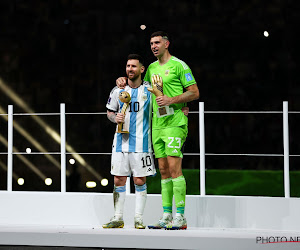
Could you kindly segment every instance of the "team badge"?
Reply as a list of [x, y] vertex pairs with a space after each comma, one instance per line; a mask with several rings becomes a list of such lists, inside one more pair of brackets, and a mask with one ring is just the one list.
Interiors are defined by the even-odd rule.
[[165, 76], [168, 76], [170, 71], [171, 70], [166, 70], [165, 72]]
[[144, 92], [142, 96], [142, 100], [145, 101], [148, 99], [147, 96], [148, 95]]

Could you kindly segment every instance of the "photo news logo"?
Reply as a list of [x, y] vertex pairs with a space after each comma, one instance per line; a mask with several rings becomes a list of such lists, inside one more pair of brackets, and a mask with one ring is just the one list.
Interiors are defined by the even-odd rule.
[[257, 236], [256, 239], [256, 243], [259, 244], [263, 244], [280, 243], [300, 243], [300, 236], [289, 236], [291, 237], [285, 236], [267, 236], [265, 237], [261, 236]]

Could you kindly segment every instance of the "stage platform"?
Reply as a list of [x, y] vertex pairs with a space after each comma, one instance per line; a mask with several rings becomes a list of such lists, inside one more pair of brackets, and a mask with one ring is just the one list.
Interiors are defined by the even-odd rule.
[[217, 250], [248, 250], [263, 249], [267, 250], [276, 249], [286, 249], [293, 250], [300, 249], [300, 242], [286, 243], [277, 243], [261, 244], [264, 242], [258, 241], [258, 237], [264, 237], [265, 240], [271, 237], [283, 237], [296, 239], [300, 237], [300, 232], [267, 230], [220, 229], [204, 228], [188, 228], [188, 230], [173, 231], [165, 230], [138, 230], [129, 226], [122, 229], [103, 229], [96, 225], [91, 227], [65, 226], [13, 225], [0, 225], [0, 239], [1, 245], [9, 246], [14, 246], [14, 249], [27, 249], [22, 246], [38, 246], [42, 249], [62, 249], [66, 248], [103, 249], [194, 249]]
[[[229, 250], [282, 249], [293, 250], [300, 249], [300, 199], [294, 198], [203, 196], [187, 196], [186, 216], [188, 223], [188, 230], [175, 231], [163, 230], [140, 230], [134, 229], [133, 224], [135, 205], [135, 194], [130, 194], [126, 196], [124, 216], [125, 227], [121, 229], [104, 229], [100, 226], [107, 222], [113, 214], [113, 201], [112, 194], [84, 193], [24, 192], [0, 192], [0, 246], [4, 249], [10, 250], [25, 249], [75, 249], [79, 248], [86, 249], [180, 249]], [[162, 214], [161, 195], [148, 195], [144, 216], [145, 225], [155, 222]]]

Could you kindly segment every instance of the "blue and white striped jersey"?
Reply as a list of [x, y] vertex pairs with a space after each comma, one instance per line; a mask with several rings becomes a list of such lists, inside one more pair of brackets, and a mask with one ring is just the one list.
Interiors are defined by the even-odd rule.
[[144, 82], [137, 88], [131, 88], [128, 84], [124, 89], [120, 89], [116, 87], [111, 91], [106, 107], [110, 110], [117, 112], [121, 112], [124, 103], [119, 100], [119, 93], [123, 91], [127, 91], [131, 97], [131, 101], [126, 111], [125, 117], [125, 121], [123, 125], [123, 130], [129, 131], [129, 134], [116, 133], [114, 137], [113, 146], [113, 152], [152, 152], [151, 141], [151, 129], [152, 107], [152, 102], [151, 93], [146, 89], [151, 86], [148, 83]]

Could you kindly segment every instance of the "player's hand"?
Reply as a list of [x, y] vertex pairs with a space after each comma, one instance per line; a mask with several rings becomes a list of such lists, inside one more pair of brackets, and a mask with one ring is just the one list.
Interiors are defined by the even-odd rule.
[[124, 123], [125, 119], [125, 115], [121, 113], [117, 113], [116, 118], [115, 116], [115, 121], [118, 123]]
[[165, 95], [161, 96], [160, 96], [156, 98], [156, 101], [159, 106], [168, 106], [172, 104], [172, 98], [169, 97]]
[[189, 107], [184, 107], [181, 109], [185, 116], [188, 116], [189, 111]]
[[127, 77], [119, 77], [116, 81], [116, 85], [119, 87], [117, 88], [124, 89], [126, 85]]

